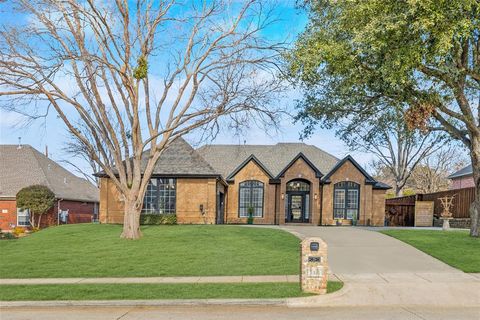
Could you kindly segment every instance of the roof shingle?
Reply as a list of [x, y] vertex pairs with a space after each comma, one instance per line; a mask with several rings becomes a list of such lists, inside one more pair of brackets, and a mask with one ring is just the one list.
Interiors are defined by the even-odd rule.
[[22, 145], [20, 148], [16, 145], [0, 145], [0, 198], [14, 198], [19, 190], [25, 187], [33, 185], [44, 185], [50, 188], [57, 198], [90, 202], [99, 202], [99, 189], [89, 182], [71, 173], [29, 145]]

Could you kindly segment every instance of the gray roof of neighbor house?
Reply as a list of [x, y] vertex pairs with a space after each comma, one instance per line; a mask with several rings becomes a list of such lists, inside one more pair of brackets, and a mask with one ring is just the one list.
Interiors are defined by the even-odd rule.
[[14, 198], [19, 190], [25, 187], [33, 185], [44, 185], [50, 188], [58, 199], [62, 199], [75, 200], [89, 202], [99, 202], [99, 189], [86, 180], [76, 176], [29, 145], [0, 145], [0, 198]]
[[451, 179], [457, 178], [470, 175], [473, 175], [473, 172], [471, 164], [451, 174], [448, 178]]
[[252, 155], [266, 167], [264, 168], [275, 177], [300, 154], [303, 154], [324, 176], [335, 166], [339, 159], [328, 153], [312, 145], [308, 145], [303, 143], [278, 143], [274, 145], [208, 145], [200, 147], [197, 151], [210, 163], [212, 167], [226, 178], [248, 158]]
[[[176, 176], [219, 176], [219, 173], [214, 170], [205, 159], [193, 149], [191, 145], [182, 138], [180, 137], [173, 141], [169, 147], [165, 149], [156, 164], [153, 174], [156, 175], [162, 175], [167, 176], [171, 175]], [[147, 150], [142, 157], [142, 171], [146, 166], [148, 159], [149, 150]], [[94, 174], [98, 176], [105, 176], [105, 172], [103, 171]]]

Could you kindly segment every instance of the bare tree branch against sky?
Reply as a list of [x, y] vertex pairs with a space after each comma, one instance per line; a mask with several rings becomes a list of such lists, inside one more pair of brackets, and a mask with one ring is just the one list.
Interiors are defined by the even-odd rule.
[[[236, 129], [253, 120], [275, 125], [281, 111], [275, 101], [283, 90], [282, 84], [276, 77], [276, 60], [284, 46], [283, 41], [270, 41], [262, 35], [263, 30], [276, 21], [271, 10], [273, 3], [253, 0], [239, 2], [221, 1], [188, 2], [188, 5], [174, 1], [119, 1], [111, 2], [83, 1], [19, 1], [13, 1], [15, 13], [24, 19], [3, 21], [0, 32], [0, 103], [4, 109], [17, 111], [35, 117], [42, 115], [46, 110], [53, 109], [86, 152], [110, 178], [122, 196], [125, 207], [123, 238], [140, 238], [139, 219], [145, 191], [156, 162], [164, 150], [176, 139], [195, 130], [201, 130], [215, 134], [219, 119], [224, 118]], [[152, 61], [160, 61], [154, 68]]]

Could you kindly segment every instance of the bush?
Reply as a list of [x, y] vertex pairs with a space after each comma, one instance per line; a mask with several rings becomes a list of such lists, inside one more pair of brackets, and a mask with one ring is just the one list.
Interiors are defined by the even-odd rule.
[[13, 233], [7, 232], [0, 232], [0, 239], [5, 240], [15, 239], [17, 238]]
[[143, 225], [173, 225], [177, 224], [177, 219], [175, 214], [141, 214], [140, 217], [140, 224]]
[[18, 226], [13, 229], [12, 234], [16, 236], [17, 237], [25, 233], [25, 229], [22, 227], [21, 227]]

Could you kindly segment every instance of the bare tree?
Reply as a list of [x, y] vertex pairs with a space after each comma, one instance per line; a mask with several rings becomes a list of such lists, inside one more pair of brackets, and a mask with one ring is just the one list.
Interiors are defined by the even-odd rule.
[[404, 108], [398, 107], [387, 113], [383, 113], [375, 115], [369, 115], [366, 119], [364, 115], [358, 116], [348, 116], [348, 120], [340, 125], [338, 132], [340, 136], [349, 146], [353, 150], [357, 150], [372, 154], [377, 158], [375, 167], [380, 167], [387, 171], [393, 184], [395, 196], [401, 196], [403, 188], [405, 187], [416, 167], [423, 161], [442, 147], [441, 141], [446, 140], [444, 135], [436, 133], [423, 133], [418, 130], [410, 130], [401, 118]]
[[[282, 44], [268, 42], [261, 33], [273, 21], [271, 13], [260, 0], [249, 0], [241, 2], [219, 0], [179, 3], [174, 0], [152, 1], [145, 0], [87, 1], [63, 0], [15, 0], [10, 2], [24, 19], [2, 21], [0, 33], [0, 96], [3, 107], [33, 115], [35, 106], [53, 108], [88, 154], [108, 176], [121, 194], [125, 212], [122, 238], [134, 239], [140, 238], [139, 219], [146, 188], [157, 161], [163, 152], [175, 139], [198, 128], [209, 130], [216, 127], [219, 120], [223, 116], [239, 126], [251, 118], [277, 121], [278, 111], [270, 107], [282, 88], [272, 71]], [[147, 158], [142, 168], [142, 157]]]
[[465, 166], [467, 162], [458, 151], [457, 147], [453, 146], [450, 146], [443, 148], [421, 161], [421, 163], [413, 170], [409, 184], [419, 193], [431, 193], [446, 190], [450, 185], [451, 181], [447, 178], [452, 172]]

